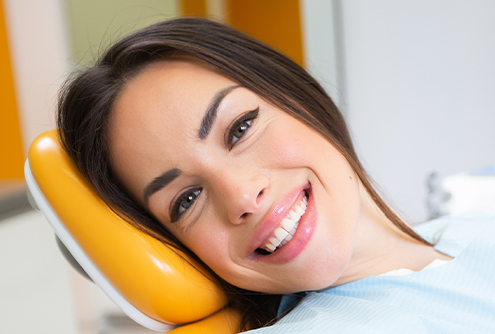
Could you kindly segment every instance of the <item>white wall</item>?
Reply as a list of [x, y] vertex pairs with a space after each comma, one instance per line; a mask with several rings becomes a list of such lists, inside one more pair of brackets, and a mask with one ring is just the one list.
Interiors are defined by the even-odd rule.
[[25, 155], [31, 142], [42, 132], [54, 128], [55, 110], [58, 91], [68, 72], [68, 53], [63, 18], [62, 0], [3, 0], [9, 41], [20, 120], [21, 130]]
[[68, 278], [71, 270], [59, 251], [56, 244], [53, 231], [40, 212], [31, 211], [0, 221], [0, 266], [1, 270], [0, 281], [0, 334], [23, 334], [27, 333], [46, 334], [81, 334], [76, 325], [75, 310], [76, 306], [72, 298], [72, 288]]
[[339, 9], [337, 1], [321, 0], [300, 0], [299, 3], [301, 15], [301, 27], [303, 39], [304, 57], [305, 68], [315, 77], [329, 94], [337, 105], [344, 109], [342, 104], [344, 95], [343, 86], [343, 79], [344, 72], [342, 66], [342, 53], [340, 53], [339, 43], [341, 35], [339, 31], [340, 22], [335, 22]]
[[340, 2], [342, 11], [344, 59], [346, 71], [345, 84], [347, 117], [360, 155], [369, 172], [410, 221], [419, 221], [427, 218], [425, 177], [431, 171], [437, 171], [443, 176], [495, 163], [495, 1], [469, 0], [409, 0], [405, 1], [387, 0], [346, 0]]

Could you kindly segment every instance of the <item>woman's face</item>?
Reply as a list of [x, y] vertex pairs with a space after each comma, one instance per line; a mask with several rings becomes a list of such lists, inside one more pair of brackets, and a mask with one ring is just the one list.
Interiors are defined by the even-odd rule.
[[198, 61], [184, 60], [170, 60], [150, 65], [128, 83], [115, 104], [109, 127], [111, 163], [119, 178], [130, 193], [182, 242], [223, 279], [241, 288], [268, 293], [284, 293], [325, 288], [337, 282], [352, 256], [355, 229], [361, 214], [361, 201], [359, 181], [350, 166], [340, 153], [317, 133], [286, 113], [225, 76], [212, 70]]

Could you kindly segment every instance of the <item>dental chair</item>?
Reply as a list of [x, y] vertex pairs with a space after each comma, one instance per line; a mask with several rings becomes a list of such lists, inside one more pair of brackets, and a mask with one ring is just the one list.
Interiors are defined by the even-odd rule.
[[220, 334], [237, 332], [241, 316], [227, 307], [227, 296], [215, 285], [214, 280], [202, 266], [184, 254], [178, 254], [162, 243], [135, 228], [121, 218], [107, 206], [80, 174], [61, 146], [56, 131], [52, 130], [40, 135], [31, 145], [25, 167], [25, 175], [29, 190], [35, 202], [53, 228], [57, 236], [84, 271], [131, 319], [152, 330], [175, 334], [198, 333], [213, 333]]

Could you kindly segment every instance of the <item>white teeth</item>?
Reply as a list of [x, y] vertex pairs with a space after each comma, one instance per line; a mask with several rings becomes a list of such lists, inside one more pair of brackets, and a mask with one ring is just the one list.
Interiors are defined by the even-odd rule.
[[294, 236], [295, 233], [297, 229], [298, 225], [298, 224], [297, 222], [294, 226], [294, 227], [289, 234], [289, 235]]
[[268, 250], [272, 252], [276, 249], [276, 246], [274, 246], [271, 244], [267, 243], [265, 246], [267, 249]]
[[301, 208], [299, 205], [295, 205], [294, 207], [296, 211], [296, 212], [300, 217], [303, 213], [304, 215], [305, 209]]
[[289, 233], [289, 232], [284, 229], [279, 227], [274, 232], [274, 233], [276, 237], [280, 242], [286, 238]]
[[286, 238], [281, 242], [281, 245], [285, 245], [287, 243], [291, 240], [292, 240], [292, 237], [294, 237], [290, 234], [288, 234]]
[[281, 225], [285, 230], [290, 232], [294, 227], [295, 223], [296, 222], [292, 220], [287, 218], [284, 218], [281, 223]]
[[294, 221], [298, 221], [300, 218], [301, 214], [296, 213], [298, 212], [290, 211], [289, 213], [290, 219]]
[[289, 217], [282, 219], [281, 226], [275, 229], [274, 234], [275, 237], [271, 237], [268, 241], [264, 246], [264, 249], [270, 252], [274, 251], [279, 247], [284, 245], [291, 240], [295, 233], [297, 229], [299, 221], [301, 217], [305, 212], [307, 205], [307, 197], [305, 196], [302, 201], [298, 204], [294, 205], [293, 210], [290, 210], [288, 214]]

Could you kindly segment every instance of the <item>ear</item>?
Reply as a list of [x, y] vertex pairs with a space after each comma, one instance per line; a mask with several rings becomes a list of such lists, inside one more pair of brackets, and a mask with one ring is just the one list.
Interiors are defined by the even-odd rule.
[[[90, 277], [128, 316], [144, 326], [154, 330], [167, 331], [178, 325], [197, 321], [216, 313], [214, 317], [205, 320], [212, 322], [224, 319], [233, 326], [226, 332], [234, 332], [238, 324], [238, 316], [228, 312], [218, 313], [227, 303], [227, 298], [202, 266], [184, 254], [180, 254], [157, 240], [131, 226], [108, 207], [84, 179], [61, 146], [56, 131], [52, 130], [41, 135], [31, 145], [25, 167], [25, 176], [30, 190], [36, 203], [54, 229], [56, 234]], [[220, 332], [212, 330], [212, 334]]]

